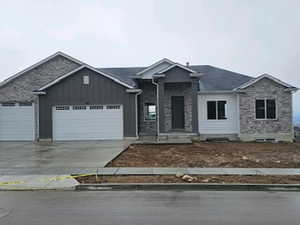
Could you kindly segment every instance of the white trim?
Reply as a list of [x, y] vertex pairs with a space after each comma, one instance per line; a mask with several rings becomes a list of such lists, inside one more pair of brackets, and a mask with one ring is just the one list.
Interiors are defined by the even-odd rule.
[[241, 123], [240, 118], [240, 95], [238, 94], [236, 94], [237, 98], [237, 126], [238, 136], [240, 139], [240, 121]]
[[[262, 121], [274, 121], [278, 120], [278, 113], [277, 100], [274, 96], [274, 98], [263, 98], [257, 97], [259, 98], [255, 98], [254, 108], [255, 116], [255, 120]], [[267, 100], [274, 100], [275, 102], [275, 118], [267, 118]], [[264, 100], [264, 118], [257, 118], [256, 111], [256, 100]]]
[[[216, 99], [206, 99], [206, 103], [205, 107], [206, 107], [208, 113], [208, 102], [215, 102], [216, 108], [216, 119], [208, 119], [208, 114], [207, 112], [206, 119], [206, 120], [213, 121], [224, 121], [228, 120], [227, 103], [229, 102], [225, 99], [220, 98]], [[225, 112], [225, 119], [218, 119], [219, 114], [218, 109], [218, 102], [221, 102], [219, 101], [225, 102], [224, 110]]]
[[291, 116], [292, 120], [291, 123], [292, 131], [291, 129], [292, 133], [293, 140], [295, 140], [295, 135], [294, 124], [294, 120], [293, 122], [294, 118], [293, 105], [293, 96], [291, 96], [291, 107], [290, 105], [291, 109], [290, 108], [291, 112]]
[[160, 126], [159, 119], [160, 121], [159, 112], [160, 114], [159, 109], [159, 84], [155, 82], [153, 78], [152, 77], [152, 82], [156, 87], [156, 102], [157, 100], [156, 105], [157, 105], [156, 110], [156, 115], [157, 131], [157, 136], [161, 135], [160, 134], [160, 128], [159, 128]]
[[151, 65], [145, 69], [137, 73], [137, 75], [140, 75], [148, 71], [148, 70], [152, 70], [151, 69], [156, 67], [158, 65], [165, 62], [172, 64], [173, 64], [175, 63], [170, 60], [166, 58], [164, 58], [155, 63]]
[[91, 66], [87, 65], [84, 65], [80, 67], [62, 76], [61, 76], [49, 83], [37, 90], [37, 92], [41, 92], [48, 88], [49, 87], [59, 82], [69, 76], [85, 68], [87, 68], [93, 71], [110, 79], [128, 88], [132, 88], [130, 89], [134, 88], [117, 79], [103, 72], [99, 71]]
[[84, 65], [86, 64], [82, 62], [62, 52], [59, 51], [42, 60], [23, 70], [8, 78], [0, 83], [0, 87], [6, 84], [14, 79], [31, 70], [37, 67], [54, 58], [59, 55], [64, 57], [74, 62], [79, 64], [80, 65]]
[[264, 74], [260, 76], [247, 82], [236, 88], [233, 90], [243, 89], [248, 87], [259, 81], [264, 78], [267, 78], [271, 80], [288, 88], [290, 88], [294, 89], [295, 87], [292, 86], [272, 76], [268, 74]]
[[43, 91], [33, 91], [33, 94], [36, 95], [45, 95], [47, 93]]
[[139, 89], [127, 89], [126, 92], [129, 93], [135, 93], [140, 92], [143, 90]]
[[151, 77], [156, 78], [164, 78], [165, 76], [165, 74], [155, 74]]
[[136, 94], [135, 99], [136, 103], [135, 101], [136, 111], [136, 136], [137, 140], [139, 137], [139, 133], [138, 126], [139, 121], [138, 119], [139, 117], [138, 112], [139, 114], [138, 107], [138, 97], [141, 93], [142, 94], [143, 91], [140, 89], [135, 89], [137, 90], [141, 90], [137, 93]]
[[197, 72], [189, 68], [178, 63], [176, 63], [166, 68], [161, 70], [162, 71], [157, 72], [157, 74], [161, 74], [164, 73], [169, 70], [175, 67], [179, 67], [183, 69], [192, 73], [197, 73]]

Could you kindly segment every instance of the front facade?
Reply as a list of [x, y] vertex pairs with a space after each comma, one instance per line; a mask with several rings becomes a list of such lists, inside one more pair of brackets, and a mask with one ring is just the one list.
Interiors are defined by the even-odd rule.
[[163, 137], [183, 135], [205, 140], [209, 138], [224, 138], [247, 141], [266, 139], [284, 141], [292, 141], [294, 138], [292, 120], [292, 94], [298, 89], [269, 75], [265, 75], [255, 78], [210, 66], [204, 65], [183, 65], [164, 59], [147, 67], [101, 68], [95, 68], [63, 53], [58, 52], [4, 81], [0, 85], [0, 141], [69, 140], [103, 140], [112, 139], [135, 138], [142, 136], [154, 136]]

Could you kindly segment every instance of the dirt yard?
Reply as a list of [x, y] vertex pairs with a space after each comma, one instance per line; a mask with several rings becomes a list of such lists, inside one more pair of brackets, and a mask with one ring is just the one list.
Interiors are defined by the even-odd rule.
[[256, 168], [300, 168], [300, 143], [253, 143], [231, 142], [218, 143], [210, 142], [194, 142], [193, 144], [179, 145], [132, 145], [120, 155], [107, 165], [107, 167], [223, 167]]
[[[260, 175], [250, 176], [228, 175], [207, 176], [201, 175], [203, 176], [192, 176], [196, 179], [190, 183], [241, 183], [264, 184], [300, 184], [300, 176], [264, 176]], [[158, 175], [154, 176], [150, 175], [148, 176], [142, 175], [138, 176], [134, 175], [126, 176], [99, 176], [97, 181], [96, 176], [92, 175], [87, 177], [81, 177], [75, 178], [81, 183], [189, 183], [187, 182], [182, 180], [182, 179], [175, 176], [167, 175]]]

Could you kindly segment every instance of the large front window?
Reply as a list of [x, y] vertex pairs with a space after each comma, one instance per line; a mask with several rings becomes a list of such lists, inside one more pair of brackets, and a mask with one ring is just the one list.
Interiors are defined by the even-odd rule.
[[210, 120], [223, 120], [227, 119], [226, 116], [226, 101], [222, 101], [224, 100], [220, 101], [207, 101], [207, 119]]
[[144, 108], [144, 119], [147, 120], [156, 120], [156, 105], [152, 103], [145, 103]]
[[275, 99], [256, 99], [256, 119], [276, 119], [276, 104]]

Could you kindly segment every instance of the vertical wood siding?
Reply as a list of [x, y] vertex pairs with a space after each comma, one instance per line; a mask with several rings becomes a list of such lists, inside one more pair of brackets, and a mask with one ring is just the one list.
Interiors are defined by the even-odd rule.
[[[136, 121], [135, 98], [135, 94], [126, 93], [127, 88], [109, 79], [86, 68], [79, 71], [51, 87], [46, 90], [47, 95], [41, 95], [39, 98], [39, 128], [40, 138], [52, 138], [52, 107], [56, 105], [80, 105], [89, 104], [87, 105], [96, 104], [119, 104], [123, 105], [124, 131], [124, 137], [136, 137]], [[83, 75], [90, 75], [90, 85], [84, 85], [83, 83]]]

